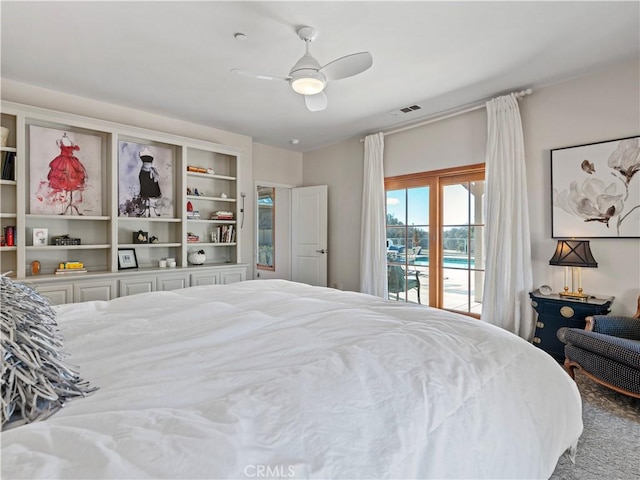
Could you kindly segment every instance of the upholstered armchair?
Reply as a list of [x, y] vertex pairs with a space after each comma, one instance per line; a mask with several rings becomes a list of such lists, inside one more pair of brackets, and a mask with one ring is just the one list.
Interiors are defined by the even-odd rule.
[[573, 328], [563, 328], [558, 331], [558, 338], [565, 343], [565, 368], [573, 379], [576, 369], [595, 381], [621, 393], [634, 397], [640, 398], [640, 296], [638, 302], [638, 312], [632, 317], [597, 315], [586, 318], [587, 323], [584, 330]]
[[388, 265], [388, 289], [389, 293], [395, 293], [397, 301], [399, 298], [399, 293], [405, 293], [405, 279], [407, 283], [406, 286], [408, 291], [415, 288], [417, 291], [418, 303], [421, 303], [420, 294], [420, 283], [419, 274], [417, 271], [413, 273], [405, 273], [405, 271], [400, 265]]

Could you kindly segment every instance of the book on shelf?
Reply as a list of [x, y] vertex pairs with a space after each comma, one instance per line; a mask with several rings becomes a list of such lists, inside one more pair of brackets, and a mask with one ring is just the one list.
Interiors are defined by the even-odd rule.
[[235, 242], [236, 232], [234, 225], [222, 225], [217, 227], [215, 237], [217, 239], [217, 243], [231, 243]]
[[2, 168], [1, 177], [4, 180], [15, 180], [15, 164], [16, 152], [5, 152]]
[[58, 268], [54, 271], [56, 275], [70, 275], [87, 273], [87, 271], [85, 268], [81, 268], [63, 269]]

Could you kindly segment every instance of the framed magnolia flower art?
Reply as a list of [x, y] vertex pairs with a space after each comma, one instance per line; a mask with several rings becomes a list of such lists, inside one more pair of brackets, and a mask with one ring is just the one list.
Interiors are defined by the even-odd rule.
[[551, 150], [552, 216], [552, 238], [640, 238], [640, 136], [613, 140]]

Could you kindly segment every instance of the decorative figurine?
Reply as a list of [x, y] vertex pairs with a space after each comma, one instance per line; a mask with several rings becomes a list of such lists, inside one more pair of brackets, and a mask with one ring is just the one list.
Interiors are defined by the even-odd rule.
[[193, 265], [200, 265], [204, 264], [206, 260], [206, 256], [204, 250], [201, 250], [197, 251], [190, 251], [187, 257], [188, 262]]

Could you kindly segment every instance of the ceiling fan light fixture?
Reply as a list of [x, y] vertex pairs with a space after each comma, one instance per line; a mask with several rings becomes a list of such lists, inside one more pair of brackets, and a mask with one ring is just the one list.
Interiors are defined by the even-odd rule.
[[323, 91], [326, 85], [326, 81], [323, 75], [314, 70], [308, 70], [304, 71], [295, 72], [290, 82], [292, 89], [297, 93], [303, 95], [315, 95]]

